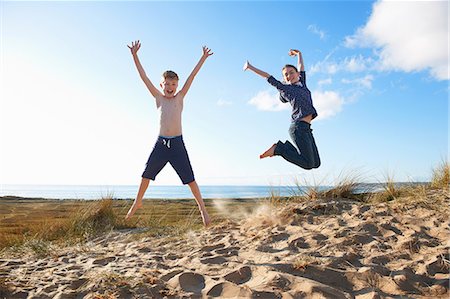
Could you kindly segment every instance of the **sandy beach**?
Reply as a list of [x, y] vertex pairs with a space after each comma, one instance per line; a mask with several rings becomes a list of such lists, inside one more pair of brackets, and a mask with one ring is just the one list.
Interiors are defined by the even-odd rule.
[[[449, 298], [449, 232], [448, 193], [439, 191], [422, 204], [387, 203], [369, 204], [346, 200], [318, 200], [306, 202], [291, 202], [281, 207], [264, 203], [254, 204], [254, 209], [234, 212], [225, 220], [207, 229], [194, 230], [181, 235], [141, 237], [142, 229], [115, 230], [85, 243], [67, 247], [52, 247], [47, 257], [39, 257], [34, 254], [3, 252], [0, 261], [0, 298]], [[430, 208], [428, 203], [433, 201], [433, 196], [444, 200], [445, 205], [439, 209]], [[226, 212], [228, 203], [222, 200], [219, 207]]]

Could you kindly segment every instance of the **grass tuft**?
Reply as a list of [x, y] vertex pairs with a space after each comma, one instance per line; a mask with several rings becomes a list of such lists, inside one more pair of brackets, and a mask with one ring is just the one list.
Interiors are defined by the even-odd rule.
[[368, 192], [364, 189], [363, 179], [363, 175], [359, 172], [353, 171], [351, 172], [343, 172], [339, 175], [333, 188], [325, 191], [319, 192], [318, 196], [319, 198], [334, 199], [342, 199], [361, 200], [363, 195]]
[[450, 182], [450, 164], [446, 161], [442, 161], [438, 166], [433, 169], [432, 176], [430, 184], [432, 188], [440, 189], [444, 189], [448, 190]]

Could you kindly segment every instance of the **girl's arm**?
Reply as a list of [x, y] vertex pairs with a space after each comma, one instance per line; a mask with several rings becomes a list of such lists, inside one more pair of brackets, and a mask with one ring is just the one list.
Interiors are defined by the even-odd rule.
[[254, 72], [264, 78], [268, 79], [271, 75], [257, 68], [252, 65], [247, 61], [246, 62], [244, 65], [243, 70], [246, 71], [248, 69]]
[[300, 71], [304, 72], [304, 63], [303, 59], [302, 54], [299, 50], [294, 49], [290, 49], [289, 54], [291, 56], [297, 56], [298, 60], [297, 67], [298, 65], [298, 71]]

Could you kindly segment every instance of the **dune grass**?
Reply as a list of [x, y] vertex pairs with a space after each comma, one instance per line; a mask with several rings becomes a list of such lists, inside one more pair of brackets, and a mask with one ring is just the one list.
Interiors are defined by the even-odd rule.
[[[49, 256], [56, 252], [55, 247], [83, 243], [88, 240], [115, 230], [132, 230], [141, 233], [136, 236], [179, 236], [191, 230], [197, 230], [203, 227], [198, 207], [193, 199], [167, 200], [144, 200], [143, 208], [137, 211], [135, 215], [128, 221], [123, 220], [131, 204], [131, 200], [114, 200], [110, 198], [104, 198], [99, 200], [86, 201], [80, 200], [66, 200], [4, 199], [0, 200], [0, 250], [5, 249], [19, 253], [31, 253], [38, 256]], [[215, 207], [212, 200], [204, 200], [214, 223], [219, 223], [240, 209], [250, 209], [254, 206], [255, 200], [237, 200], [229, 199], [225, 209], [220, 210]]]
[[444, 160], [441, 163], [433, 169], [431, 181], [431, 187], [439, 189], [440, 188], [446, 188], [448, 191], [450, 180], [450, 165], [448, 161]]
[[[70, 200], [0, 199], [0, 250], [9, 249], [18, 253], [27, 252], [40, 256], [48, 256], [54, 253], [54, 246], [77, 244], [115, 230], [139, 229], [145, 236], [179, 236], [191, 230], [197, 230], [203, 227], [197, 205], [193, 199], [168, 200], [144, 200], [144, 205], [131, 220], [125, 222], [124, 218], [131, 204], [129, 200], [114, 200], [110, 196], [96, 201]], [[283, 197], [274, 192], [262, 199], [204, 200], [215, 225], [227, 219], [234, 219], [242, 217], [263, 205], [269, 206], [273, 209], [281, 209], [290, 202], [324, 200], [350, 200], [368, 203], [393, 203], [406, 208], [417, 206], [438, 210], [443, 209], [448, 212], [448, 193], [450, 168], [448, 162], [443, 162], [434, 169], [431, 181], [425, 184], [397, 184], [392, 176], [386, 176], [385, 182], [381, 183], [381, 190], [374, 192], [362, 182], [364, 177], [356, 171], [340, 175], [332, 188], [323, 191], [317, 186], [311, 186], [305, 189], [298, 186], [290, 197]]]

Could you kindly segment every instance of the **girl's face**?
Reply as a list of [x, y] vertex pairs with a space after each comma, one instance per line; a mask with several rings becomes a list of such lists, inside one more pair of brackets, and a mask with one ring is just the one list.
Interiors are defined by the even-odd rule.
[[286, 83], [293, 84], [298, 83], [300, 74], [294, 68], [290, 67], [285, 67], [282, 71], [283, 76]]
[[178, 85], [178, 80], [174, 79], [172, 79], [166, 78], [161, 84], [164, 94], [165, 97], [172, 97], [175, 95]]

